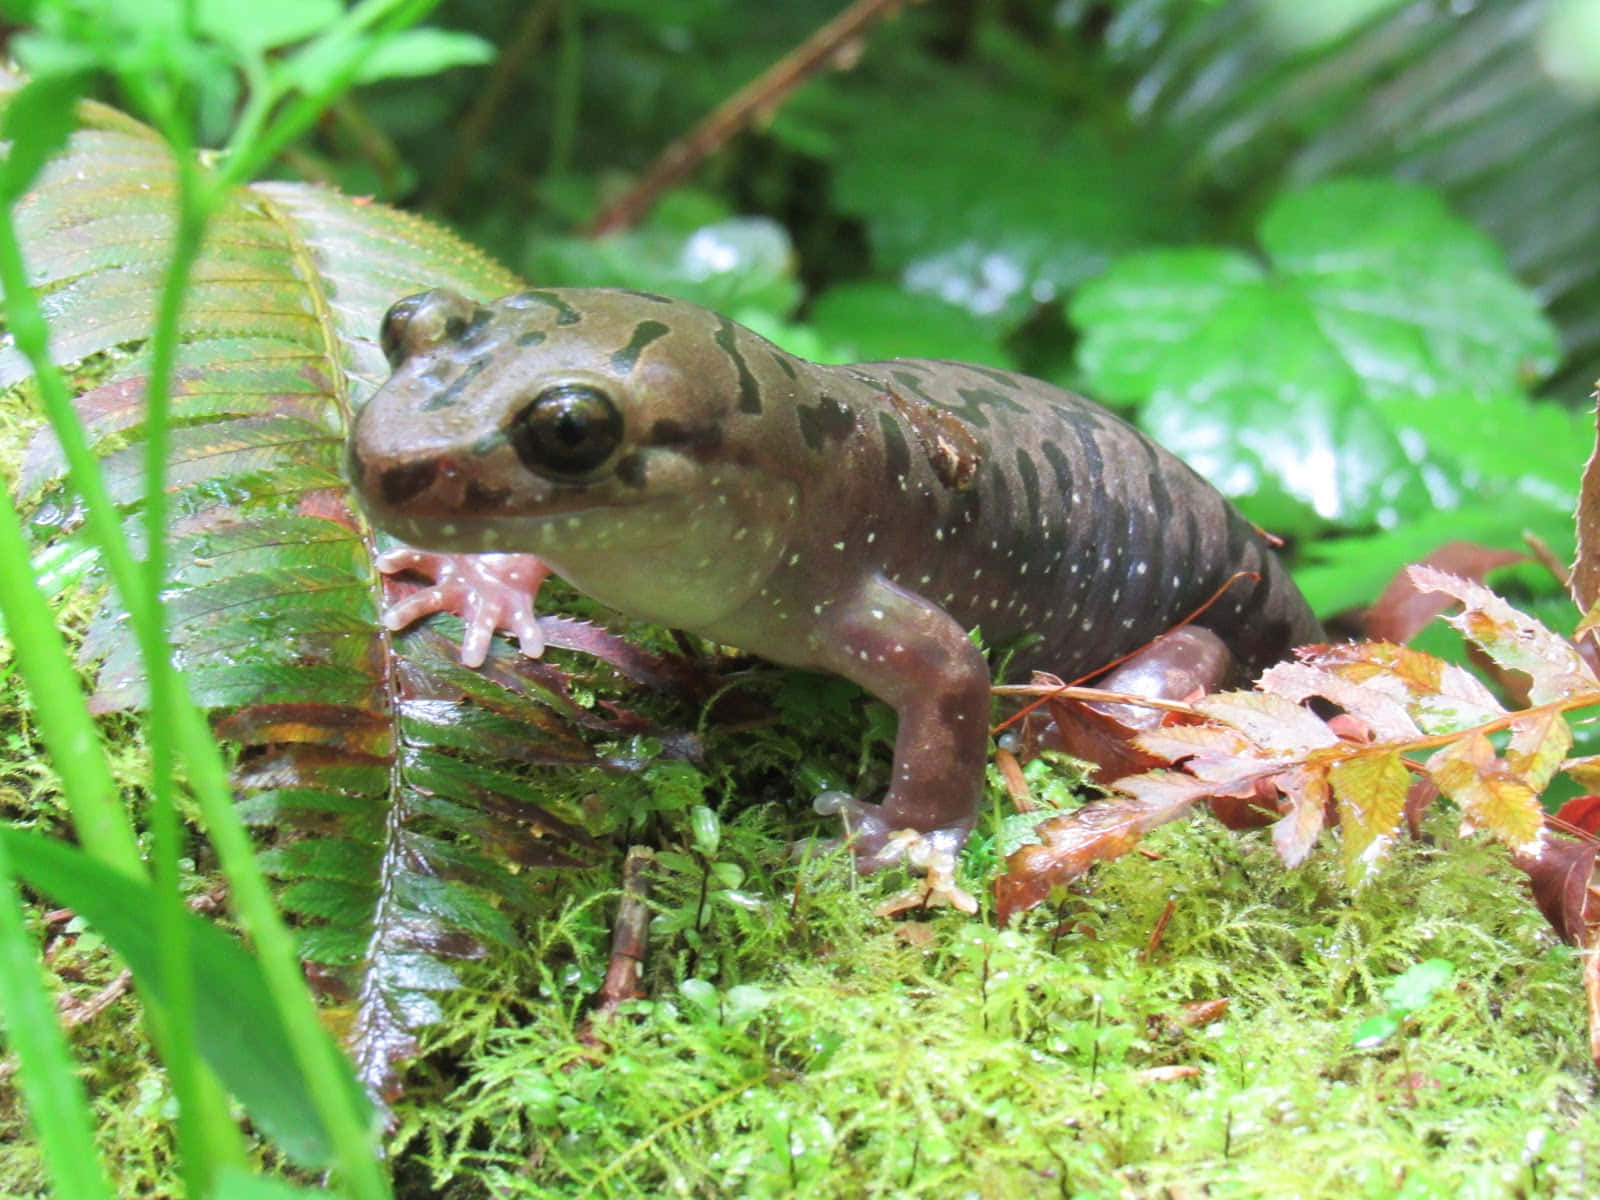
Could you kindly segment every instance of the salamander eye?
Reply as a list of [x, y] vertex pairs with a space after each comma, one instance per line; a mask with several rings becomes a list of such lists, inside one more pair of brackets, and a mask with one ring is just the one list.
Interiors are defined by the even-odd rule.
[[406, 297], [390, 307], [383, 318], [381, 325], [380, 344], [386, 359], [392, 369], [397, 369], [406, 356], [405, 332], [411, 320], [428, 299], [427, 292]]
[[577, 481], [592, 475], [608, 463], [623, 440], [623, 416], [604, 391], [586, 384], [561, 384], [547, 388], [513, 417], [506, 432], [513, 448], [527, 468], [558, 481]]

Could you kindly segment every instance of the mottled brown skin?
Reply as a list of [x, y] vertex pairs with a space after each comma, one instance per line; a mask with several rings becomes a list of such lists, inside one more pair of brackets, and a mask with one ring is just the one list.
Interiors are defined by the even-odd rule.
[[[893, 781], [881, 805], [852, 804], [847, 815], [863, 866], [880, 864], [889, 832], [910, 828], [957, 848], [972, 826], [987, 752], [990, 672], [966, 631], [979, 626], [987, 645], [1036, 636], [1012, 664], [1080, 678], [1150, 641], [1202, 606], [1244, 571], [1197, 621], [1220, 635], [1243, 673], [1254, 673], [1320, 633], [1314, 617], [1259, 533], [1188, 467], [1098, 405], [1033, 379], [989, 368], [917, 359], [833, 367], [797, 359], [725, 318], [686, 302], [623, 290], [528, 291], [484, 307], [444, 291], [403, 300], [385, 321], [385, 344], [396, 373], [359, 415], [350, 443], [351, 475], [372, 518], [400, 538], [429, 550], [534, 553], [581, 590], [618, 610], [734, 645], [781, 663], [842, 674], [895, 707], [899, 717]], [[615, 447], [592, 470], [545, 472], [519, 417], [537, 396], [605, 395], [620, 417]], [[581, 446], [591, 427], [561, 429]]]

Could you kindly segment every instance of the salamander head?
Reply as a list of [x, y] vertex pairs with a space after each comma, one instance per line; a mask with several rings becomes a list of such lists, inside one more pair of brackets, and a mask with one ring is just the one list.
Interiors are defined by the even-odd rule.
[[[640, 554], [674, 554], [678, 562], [724, 555], [735, 533], [763, 564], [784, 542], [795, 489], [762, 460], [761, 406], [749, 406], [753, 377], [732, 336], [756, 340], [723, 318], [686, 302], [615, 289], [529, 290], [484, 306], [442, 289], [399, 300], [383, 319], [381, 341], [394, 372], [358, 415], [348, 443], [349, 471], [363, 506], [378, 525], [413, 545], [438, 551], [538, 553], [581, 588], [587, 573], [620, 608], [611, 579], [640, 572]], [[748, 564], [738, 579], [760, 572]]]
[[658, 523], [646, 512], [680, 513], [707, 489], [731, 404], [718, 382], [735, 376], [715, 369], [721, 351], [700, 333], [711, 314], [685, 303], [614, 291], [530, 291], [484, 306], [449, 291], [437, 290], [399, 300], [384, 318], [381, 343], [395, 373], [357, 417], [349, 445], [350, 471], [364, 504], [380, 525], [417, 545], [458, 550], [539, 549], [575, 516], [609, 509], [631, 515], [610, 523], [612, 536]]

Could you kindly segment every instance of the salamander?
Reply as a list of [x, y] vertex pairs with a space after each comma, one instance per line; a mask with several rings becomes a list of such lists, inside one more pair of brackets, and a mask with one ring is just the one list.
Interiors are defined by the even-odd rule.
[[479, 659], [494, 624], [515, 629], [528, 653], [540, 652], [531, 598], [550, 570], [616, 611], [738, 647], [777, 663], [843, 675], [893, 707], [899, 717], [891, 784], [880, 804], [853, 800], [844, 812], [859, 864], [869, 870], [894, 857], [897, 830], [916, 830], [937, 847], [958, 849], [974, 825], [988, 749], [991, 671], [969, 630], [989, 645], [1018, 644], [1011, 666], [1081, 679], [1158, 637], [1192, 614], [1229, 649], [1235, 677], [1257, 672], [1321, 630], [1264, 536], [1193, 470], [1100, 405], [1037, 380], [984, 366], [916, 359], [828, 366], [797, 358], [716, 312], [669, 297], [619, 289], [541, 289], [482, 304], [441, 289], [402, 299], [384, 317], [381, 341], [394, 373], [358, 414], [349, 439], [349, 469], [360, 501], [376, 525], [425, 552], [392, 554], [385, 565], [446, 571], [439, 585], [386, 615], [393, 627], [431, 610], [467, 609]]

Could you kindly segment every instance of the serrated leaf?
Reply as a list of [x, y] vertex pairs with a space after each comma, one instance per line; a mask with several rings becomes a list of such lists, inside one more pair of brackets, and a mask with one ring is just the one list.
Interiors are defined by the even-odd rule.
[[[376, 338], [382, 312], [398, 298], [437, 284], [487, 298], [516, 289], [516, 278], [449, 234], [419, 219], [302, 184], [259, 183], [228, 196], [195, 265], [173, 390], [171, 580], [167, 596], [175, 653], [200, 704], [232, 714], [221, 728], [243, 744], [234, 783], [252, 820], [276, 840], [263, 854], [302, 920], [298, 936], [324, 987], [350, 999], [350, 1044], [372, 1093], [392, 1096], [417, 1026], [440, 1012], [425, 990], [456, 985], [446, 960], [515, 940], [509, 915], [530, 909], [530, 885], [512, 866], [571, 866], [586, 840], [565, 815], [547, 811], [517, 762], [593, 763], [584, 730], [613, 731], [606, 716], [581, 712], [565, 693], [566, 675], [541, 663], [487, 677], [465, 672], [438, 634], [392, 639], [376, 624], [383, 593], [371, 562], [378, 540], [349, 499], [342, 471], [342, 436], [352, 414], [389, 372]], [[173, 225], [174, 183], [169, 152], [149, 131], [106, 109], [85, 105], [63, 152], [48, 162], [16, 210], [31, 277], [52, 320], [52, 352], [63, 364], [102, 354], [109, 367], [77, 404], [138, 548], [146, 339], [156, 309]], [[109, 594], [82, 644], [101, 712], [143, 704], [146, 682], [126, 623]], [[58, 452], [43, 438], [30, 448], [21, 484], [33, 535], [47, 546], [77, 521]], [[28, 370], [10, 343], [0, 343], [0, 386], [17, 384]], [[629, 666], [672, 676], [664, 661], [643, 654]], [[105, 591], [97, 567], [89, 567], [83, 587]]]
[[1339, 805], [1341, 833], [1347, 881], [1354, 887], [1370, 878], [1390, 845], [1403, 817], [1405, 799], [1411, 782], [1410, 773], [1397, 750], [1387, 750], [1375, 753], [1357, 753], [1334, 764], [1328, 771], [1328, 783]]
[[1299, 704], [1279, 696], [1266, 693], [1237, 691], [1213, 694], [1196, 701], [1194, 707], [1208, 717], [1234, 726], [1262, 748], [1279, 751], [1300, 751], [1336, 744], [1339, 739], [1321, 719]]
[[1570, 641], [1552, 632], [1541, 623], [1515, 608], [1483, 586], [1428, 567], [1414, 566], [1408, 571], [1419, 590], [1444, 592], [1462, 603], [1464, 611], [1446, 620], [1463, 635], [1481, 648], [1500, 666], [1526, 674], [1530, 681], [1529, 697], [1534, 705], [1600, 690], [1600, 681]]
[[1375, 687], [1362, 686], [1338, 674], [1304, 662], [1277, 663], [1263, 674], [1258, 685], [1262, 690], [1281, 696], [1297, 705], [1313, 697], [1322, 697], [1334, 703], [1346, 714], [1363, 722], [1375, 740], [1401, 740], [1417, 736], [1420, 731], [1402, 703]]
[[1520, 777], [1536, 792], [1543, 792], [1560, 767], [1573, 742], [1572, 732], [1563, 714], [1554, 711], [1522, 713], [1510, 724], [1511, 738], [1504, 755], [1508, 769]]
[[1258, 231], [1271, 271], [1234, 251], [1151, 251], [1119, 262], [1073, 297], [1071, 316], [1085, 332], [1078, 357], [1097, 389], [1113, 399], [1144, 403], [1144, 424], [1160, 442], [1182, 447], [1189, 462], [1230, 495], [1257, 495], [1251, 512], [1273, 527], [1308, 530], [1320, 520], [1352, 525], [1387, 523], [1399, 512], [1427, 508], [1430, 489], [1382, 400], [1451, 391], [1481, 396], [1516, 387], [1529, 370], [1545, 372], [1556, 362], [1557, 338], [1532, 297], [1505, 271], [1487, 240], [1448, 213], [1432, 193], [1384, 181], [1339, 180], [1284, 195], [1265, 214]]
[[1274, 846], [1285, 865], [1292, 868], [1299, 865], [1308, 856], [1324, 826], [1329, 790], [1325, 772], [1297, 767], [1283, 773], [1276, 782], [1287, 798], [1289, 811], [1273, 825]]
[[1477, 725], [1503, 715], [1506, 710], [1477, 678], [1463, 668], [1409, 647], [1377, 642], [1326, 645], [1305, 656], [1307, 664], [1326, 669], [1367, 690], [1379, 692], [1403, 705], [1425, 734], [1452, 732]]
[[1536, 852], [1544, 816], [1535, 791], [1524, 779], [1512, 772], [1497, 757], [1489, 739], [1480, 733], [1472, 733], [1433, 754], [1425, 767], [1441, 791], [1460, 807], [1467, 828], [1487, 830], [1518, 854]]
[[1190, 806], [1211, 794], [1206, 784], [1180, 772], [1164, 770], [1128, 777], [1111, 785], [1127, 797], [1089, 804], [1038, 823], [1033, 831], [1036, 840], [1007, 855], [1005, 871], [994, 881], [998, 921], [1003, 927], [1015, 915], [1029, 910], [1046, 901], [1052, 889], [1077, 879], [1096, 862], [1115, 858], [1129, 851], [1148, 830], [1182, 815]]
[[1259, 194], [1288, 180], [1302, 183], [1356, 172], [1409, 178], [1442, 190], [1452, 205], [1503, 247], [1516, 273], [1546, 300], [1562, 329], [1571, 360], [1557, 391], [1570, 395], [1589, 387], [1600, 372], [1600, 328], [1592, 319], [1600, 289], [1600, 261], [1590, 251], [1600, 237], [1600, 145], [1593, 136], [1593, 104], [1552, 81], [1546, 37], [1558, 6], [1539, 0], [1507, 0], [1445, 10], [1398, 4], [1372, 15], [1314, 54], [1281, 32], [1275, 13], [1311, 20], [1346, 7], [1231, 0], [1199, 5], [1176, 0], [1153, 0], [1120, 8], [1107, 31], [1108, 52], [1135, 80], [1128, 92], [1133, 119], [1183, 143], [1190, 178], [1243, 195]]

